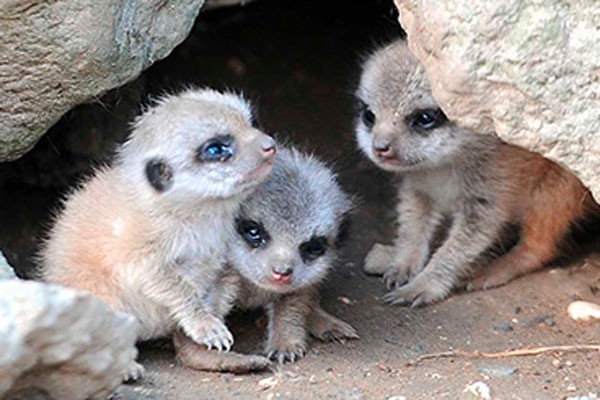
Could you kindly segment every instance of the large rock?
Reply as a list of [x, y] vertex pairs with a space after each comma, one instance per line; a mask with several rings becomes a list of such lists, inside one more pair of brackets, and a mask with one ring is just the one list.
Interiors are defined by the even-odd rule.
[[394, 0], [400, 12], [400, 22], [407, 32], [410, 48], [424, 65], [432, 84], [434, 96], [448, 115], [463, 126], [488, 133], [494, 131], [506, 140], [536, 151], [574, 170], [593, 191], [596, 199], [600, 199], [600, 10], [597, 0], [586, 0], [575, 2], [563, 0], [514, 0], [498, 1], [476, 0], [421, 1], [413, 0]]
[[72, 0], [41, 1], [37, 0], [0, 0], [0, 108], [0, 162], [16, 159], [33, 146], [38, 139], [66, 112], [76, 105], [97, 97], [109, 89], [120, 86], [138, 76], [141, 71], [170, 53], [172, 49], [186, 38], [204, 0], [116, 0], [112, 1]]
[[4, 280], [15, 279], [17, 278], [13, 268], [8, 264], [8, 262], [0, 250], [0, 281]]
[[45, 394], [44, 398], [60, 400], [91, 399], [104, 399], [120, 384], [137, 353], [135, 346], [136, 332], [133, 317], [111, 311], [105, 304], [89, 295], [63, 288], [30, 281], [14, 280], [0, 281], [0, 398], [19, 396], [30, 398], [32, 392]]

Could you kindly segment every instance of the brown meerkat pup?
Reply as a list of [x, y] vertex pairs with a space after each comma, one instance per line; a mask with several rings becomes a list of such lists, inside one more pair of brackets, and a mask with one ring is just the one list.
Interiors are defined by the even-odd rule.
[[[402, 178], [398, 192], [398, 209], [399, 227], [394, 245], [375, 244], [365, 259], [365, 270], [370, 273], [382, 273], [390, 291], [384, 298], [387, 303], [421, 305], [444, 299], [465, 277], [476, 276], [469, 286], [474, 289], [500, 286], [521, 275], [540, 269], [557, 257], [561, 243], [574, 225], [592, 215], [600, 215], [600, 208], [589, 191], [574, 175], [555, 163], [537, 154], [504, 142], [495, 136], [479, 134], [459, 127], [448, 120], [434, 100], [423, 68], [409, 50], [404, 40], [399, 40], [372, 53], [364, 65], [357, 96], [361, 107], [355, 130], [359, 148], [380, 168], [400, 174]], [[497, 240], [508, 222], [520, 225], [520, 237], [516, 245], [489, 265], [474, 270], [476, 259]], [[449, 216], [452, 222], [446, 240], [432, 253], [431, 244], [434, 233], [441, 220]]]
[[[43, 280], [91, 292], [115, 309], [134, 315], [139, 323], [139, 341], [170, 335], [176, 331], [198, 344], [228, 350], [234, 340], [223, 321], [215, 316], [205, 298], [222, 268], [227, 244], [235, 234], [234, 221], [241, 201], [269, 176], [275, 152], [275, 140], [253, 127], [251, 106], [238, 95], [208, 90], [189, 90], [177, 95], [164, 97], [135, 120], [130, 138], [119, 150], [113, 166], [99, 170], [88, 182], [68, 196], [41, 251], [40, 257]], [[189, 366], [211, 368], [211, 352], [206, 352], [206, 364]], [[144, 372], [140, 365], [132, 366], [132, 379]]]
[[279, 149], [271, 177], [243, 203], [236, 222], [237, 236], [231, 243], [228, 255], [230, 269], [224, 273], [216, 299], [230, 299], [221, 306], [221, 314], [227, 314], [232, 305], [245, 309], [264, 307], [269, 319], [265, 353], [271, 360], [281, 363], [289, 361], [293, 362], [303, 357], [306, 351], [309, 334], [321, 340], [338, 340], [359, 338], [354, 328], [323, 310], [319, 304], [319, 286], [329, 272], [336, 257], [337, 239], [342, 221], [353, 205], [351, 201], [338, 185], [334, 173], [321, 161], [293, 149]]

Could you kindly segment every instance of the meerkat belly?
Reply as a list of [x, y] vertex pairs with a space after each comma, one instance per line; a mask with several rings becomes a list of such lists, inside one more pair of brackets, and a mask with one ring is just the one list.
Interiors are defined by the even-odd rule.
[[434, 170], [407, 176], [404, 189], [411, 190], [428, 199], [434, 211], [443, 214], [453, 214], [460, 205], [461, 188], [462, 186], [460, 181], [457, 177], [455, 171], [449, 168]]
[[237, 306], [242, 309], [254, 309], [263, 307], [276, 300], [282, 295], [280, 294], [262, 289], [250, 282], [243, 280], [241, 286], [241, 290], [236, 302]]

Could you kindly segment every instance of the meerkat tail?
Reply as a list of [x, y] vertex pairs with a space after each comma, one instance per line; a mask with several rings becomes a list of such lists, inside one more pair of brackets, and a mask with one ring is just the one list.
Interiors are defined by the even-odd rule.
[[209, 350], [205, 347], [197, 344], [180, 332], [176, 332], [173, 336], [173, 340], [178, 359], [182, 362], [185, 367], [196, 370], [215, 372], [227, 372], [237, 374], [241, 374], [265, 370], [271, 366], [271, 362], [267, 358], [256, 355], [248, 355], [231, 352], [217, 352], [213, 350]]

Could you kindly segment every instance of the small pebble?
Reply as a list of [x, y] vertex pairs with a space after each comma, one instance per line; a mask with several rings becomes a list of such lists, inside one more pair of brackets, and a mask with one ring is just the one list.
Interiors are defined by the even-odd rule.
[[594, 303], [583, 301], [576, 301], [571, 303], [568, 307], [568, 313], [571, 318], [575, 320], [582, 320], [584, 321], [594, 319], [600, 319], [600, 305]]
[[412, 347], [413, 351], [419, 354], [423, 353], [424, 351], [424, 349], [422, 345], [421, 344], [417, 344]]
[[508, 332], [513, 331], [513, 327], [508, 323], [502, 323], [498, 324], [494, 324], [491, 328], [495, 331], [502, 332]]
[[483, 382], [479, 381], [469, 385], [464, 389], [463, 393], [468, 393], [474, 395], [476, 400], [491, 400], [491, 392], [489, 386]]
[[390, 396], [385, 400], [406, 400], [406, 397], [404, 396]]
[[571, 397], [567, 397], [566, 400], [598, 400], [598, 395], [595, 393], [594, 393], [591, 392], [586, 395], [577, 396]]
[[481, 366], [478, 370], [482, 373], [488, 376], [493, 377], [507, 377], [513, 375], [518, 372], [518, 368], [511, 366]]

